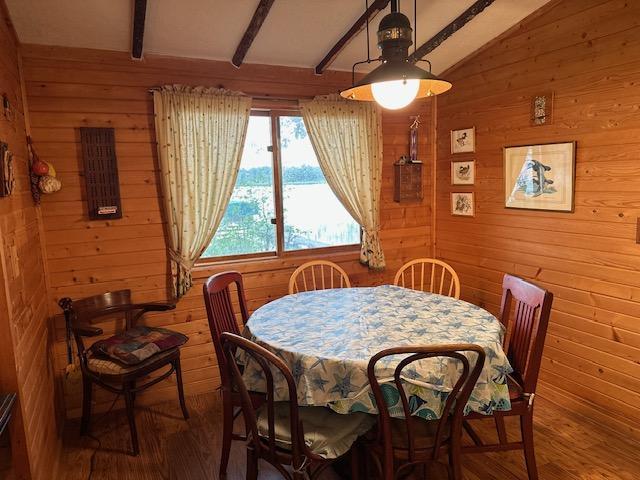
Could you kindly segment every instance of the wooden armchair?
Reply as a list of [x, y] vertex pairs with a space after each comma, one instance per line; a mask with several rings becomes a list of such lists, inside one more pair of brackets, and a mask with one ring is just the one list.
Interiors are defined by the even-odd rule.
[[[95, 356], [84, 344], [84, 337], [95, 337], [103, 334], [103, 329], [92, 324], [97, 320], [102, 320], [118, 315], [124, 315], [125, 330], [133, 328], [138, 320], [147, 312], [173, 310], [176, 305], [163, 303], [147, 303], [137, 304], [131, 303], [131, 290], [120, 290], [73, 301], [69, 298], [62, 298], [58, 303], [64, 313], [67, 325], [74, 337], [80, 362], [83, 382], [83, 395], [81, 429], [81, 435], [88, 434], [91, 413], [93, 384], [124, 397], [132, 441], [132, 452], [134, 456], [140, 453], [134, 414], [134, 402], [136, 394], [160, 382], [175, 372], [180, 405], [185, 420], [189, 418], [184, 396], [180, 362], [180, 351], [178, 347], [157, 353], [136, 365], [126, 366], [115, 361]], [[140, 385], [136, 382], [163, 367], [169, 367], [166, 372]]]

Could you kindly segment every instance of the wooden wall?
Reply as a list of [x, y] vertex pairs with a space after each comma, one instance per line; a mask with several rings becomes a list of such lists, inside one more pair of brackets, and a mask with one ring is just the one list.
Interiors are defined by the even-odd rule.
[[[34, 207], [28, 177], [25, 124], [17, 43], [2, 3], [0, 9], [0, 92], [9, 98], [13, 114], [9, 119], [0, 113], [0, 140], [8, 143], [13, 154], [16, 182], [13, 196], [0, 198], [0, 391], [18, 393], [19, 403], [15, 406], [11, 429], [14, 476], [19, 479], [48, 479], [56, 467], [60, 444], [57, 431], [53, 374], [50, 359], [50, 324], [48, 318], [44, 260], [41, 245], [39, 209]], [[5, 474], [0, 466], [0, 477]]]
[[[120, 288], [131, 288], [138, 300], [160, 300], [166, 297], [167, 264], [157, 181], [158, 166], [153, 128], [153, 111], [149, 88], [170, 83], [222, 86], [257, 96], [298, 98], [334, 92], [350, 83], [350, 74], [331, 72], [316, 77], [310, 70], [251, 65], [236, 69], [228, 63], [149, 56], [142, 62], [131, 61], [126, 53], [34, 46], [24, 46], [24, 66], [34, 142], [41, 157], [54, 163], [64, 186], [62, 191], [46, 198], [42, 206], [51, 288], [49, 314], [57, 313], [56, 300], [63, 296], [78, 298]], [[344, 267], [358, 286], [391, 281], [396, 269], [407, 259], [431, 254], [431, 212], [429, 208], [432, 187], [430, 161], [432, 157], [431, 135], [421, 135], [420, 152], [428, 167], [424, 169], [425, 200], [420, 204], [397, 205], [392, 199], [393, 162], [408, 151], [409, 115], [422, 114], [426, 132], [431, 116], [430, 103], [425, 101], [405, 111], [384, 114], [384, 184], [382, 188], [382, 239], [388, 266], [384, 274], [372, 274], [358, 264], [356, 251], [328, 255]], [[198, 268], [195, 274], [196, 284], [174, 312], [149, 316], [148, 323], [172, 328], [190, 335], [190, 340], [183, 350], [183, 364], [186, 393], [190, 394], [214, 390], [218, 384], [218, 373], [202, 300], [201, 283], [209, 274], [228, 269], [238, 269], [245, 275], [249, 306], [251, 311], [268, 301], [286, 294], [288, 279], [294, 268], [310, 258], [306, 255], [282, 259], [256, 260]], [[124, 219], [112, 221], [88, 221], [84, 200], [78, 126], [114, 126], [123, 201]], [[176, 397], [173, 381], [167, 381], [151, 390], [141, 401], [153, 402]], [[56, 342], [56, 371], [61, 372], [65, 365], [62, 323], [58, 318]], [[73, 388], [66, 399], [67, 415], [79, 416], [80, 391]], [[108, 406], [112, 397], [102, 394], [98, 399], [97, 410]]]
[[[640, 74], [640, 3], [620, 0], [557, 0], [470, 59], [454, 67], [446, 76], [455, 86], [450, 93], [438, 98], [437, 192], [437, 255], [456, 267], [463, 285], [463, 298], [497, 312], [501, 279], [506, 271], [534, 280], [556, 294], [544, 356], [540, 394], [625, 432], [638, 434], [640, 413], [640, 245], [636, 245], [636, 222], [640, 214]], [[503, 169], [502, 150], [503, 146], [577, 140], [576, 213], [555, 213], [504, 209]], [[475, 159], [478, 167], [475, 187], [450, 187], [450, 130], [476, 126], [476, 154], [454, 155], [462, 159]], [[555, 91], [554, 122], [548, 126], [529, 127], [530, 97], [548, 90]], [[475, 218], [451, 217], [449, 196], [451, 191], [475, 191], [477, 212]]]

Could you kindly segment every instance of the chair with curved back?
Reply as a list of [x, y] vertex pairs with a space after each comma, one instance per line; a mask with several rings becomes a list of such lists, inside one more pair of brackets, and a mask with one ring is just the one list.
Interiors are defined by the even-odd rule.
[[[263, 459], [272, 465], [287, 479], [298, 480], [317, 479], [336, 460], [348, 455], [359, 436], [367, 432], [376, 423], [373, 416], [360, 412], [344, 415], [336, 413], [323, 406], [302, 407], [298, 405], [296, 384], [292, 373], [285, 363], [274, 354], [250, 340], [231, 333], [223, 333], [221, 337], [229, 371], [228, 376], [232, 378], [234, 387], [238, 390], [242, 401], [242, 409], [247, 430], [247, 480], [258, 480], [258, 459]], [[242, 372], [235, 360], [244, 357], [245, 363], [252, 361], [266, 382], [266, 402], [256, 410], [242, 376]], [[274, 375], [285, 380], [288, 401], [275, 401], [275, 388]], [[352, 478], [357, 479], [358, 460], [352, 458]], [[291, 466], [292, 474], [284, 467]]]
[[[393, 382], [400, 395], [404, 419], [392, 418], [388, 408], [379, 408], [377, 438], [370, 448], [377, 465], [381, 471], [383, 480], [393, 480], [397, 478], [406, 478], [401, 473], [410, 474], [412, 470], [419, 466], [425, 469], [425, 478], [430, 467], [439, 460], [444, 450], [449, 454], [448, 470], [449, 478], [456, 480], [462, 479], [460, 458], [463, 412], [484, 365], [485, 353], [481, 346], [471, 344], [430, 345], [426, 346], [406, 346], [387, 349], [378, 353], [371, 358], [368, 365], [368, 377], [377, 406], [386, 405], [385, 396], [376, 372], [377, 364], [390, 356], [403, 355], [404, 357], [394, 369]], [[441, 418], [437, 420], [427, 420], [411, 415], [410, 404], [402, 377], [404, 369], [420, 359], [436, 359], [459, 362], [461, 366], [461, 373], [448, 395], [443, 408]], [[475, 364], [470, 367], [470, 360], [475, 357]], [[466, 357], [471, 354], [471, 359]]]
[[[119, 290], [76, 300], [67, 297], [60, 299], [58, 303], [64, 312], [66, 323], [75, 340], [82, 374], [83, 388], [82, 416], [80, 429], [83, 436], [89, 432], [93, 389], [94, 384], [113, 393], [123, 395], [130, 429], [133, 456], [138, 455], [139, 447], [134, 408], [136, 394], [158, 383], [175, 372], [179, 401], [185, 421], [189, 416], [184, 397], [179, 346], [157, 353], [135, 365], [126, 365], [95, 355], [90, 348], [86, 347], [83, 339], [103, 335], [103, 329], [93, 324], [111, 320], [115, 317], [124, 317], [124, 324], [121, 330], [130, 331], [146, 313], [171, 310], [175, 308], [174, 304], [156, 302], [150, 303], [131, 303], [131, 290]], [[165, 367], [169, 368], [161, 374], [149, 380], [148, 375]]]
[[222, 349], [221, 336], [224, 332], [240, 334], [237, 318], [232, 304], [231, 285], [235, 285], [242, 323], [246, 323], [248, 319], [248, 313], [245, 299], [242, 276], [239, 272], [229, 271], [213, 275], [206, 281], [203, 287], [204, 300], [207, 314], [209, 327], [215, 351], [221, 378], [221, 390], [223, 406], [223, 436], [220, 466], [220, 477], [226, 474], [232, 440], [247, 440], [244, 436], [233, 433], [234, 420], [241, 414], [241, 400], [239, 394], [231, 388], [231, 380], [228, 376], [229, 371], [226, 364], [226, 357]]
[[322, 289], [343, 288], [350, 288], [351, 286], [349, 278], [346, 272], [338, 265], [332, 262], [323, 260], [316, 260], [307, 262], [300, 266], [292, 273], [289, 283], [289, 294]]
[[460, 298], [460, 283], [458, 275], [450, 265], [440, 260], [428, 258], [420, 258], [405, 263], [398, 271], [394, 279], [394, 285], [402, 287], [450, 296], [456, 299]]
[[[523, 449], [529, 480], [537, 480], [538, 476], [535, 458], [533, 435], [533, 413], [535, 394], [545, 340], [553, 299], [552, 293], [518, 277], [506, 274], [503, 280], [503, 293], [500, 314], [500, 320], [507, 329], [505, 340], [505, 350], [510, 363], [514, 370], [507, 379], [512, 408], [508, 411], [497, 411], [493, 413], [498, 434], [499, 443], [486, 445], [473, 429], [466, 420], [464, 426], [476, 445], [462, 448], [464, 453], [470, 453]], [[522, 442], [508, 442], [504, 420], [508, 416], [519, 416]], [[470, 414], [467, 420], [488, 418], [484, 415]]]

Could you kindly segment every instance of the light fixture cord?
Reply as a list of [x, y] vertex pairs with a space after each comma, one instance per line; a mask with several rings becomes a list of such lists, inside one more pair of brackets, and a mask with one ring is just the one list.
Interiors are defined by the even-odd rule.
[[414, 0], [414, 54], [416, 53], [417, 47], [417, 0]]
[[370, 55], [370, 46], [369, 25], [369, 15], [368, 11], [369, 9], [368, 0], [365, 0], [365, 14], [367, 15], [366, 20], [366, 31], [367, 53], [367, 62], [371, 62]]

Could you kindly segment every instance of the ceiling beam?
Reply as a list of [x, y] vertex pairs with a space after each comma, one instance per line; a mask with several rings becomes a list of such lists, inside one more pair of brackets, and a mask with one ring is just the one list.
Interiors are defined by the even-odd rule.
[[232, 64], [237, 67], [240, 67], [250, 47], [255, 39], [275, 0], [260, 0], [260, 1], [248, 26], [232, 58]]
[[415, 52], [409, 56], [409, 61], [416, 62], [434, 50], [448, 38], [460, 29], [477, 15], [494, 2], [494, 0], [478, 0], [473, 4], [453, 21], [434, 36], [417, 48]]
[[141, 60], [143, 52], [143, 45], [146, 13], [147, 7], [147, 0], [135, 0], [134, 5], [133, 25], [132, 42], [132, 58]]
[[322, 60], [315, 68], [315, 74], [322, 74], [325, 69], [337, 56], [347, 43], [365, 27], [366, 23], [370, 20], [388, 5], [390, 0], [375, 0], [369, 7], [356, 21], [351, 27], [329, 51]]

